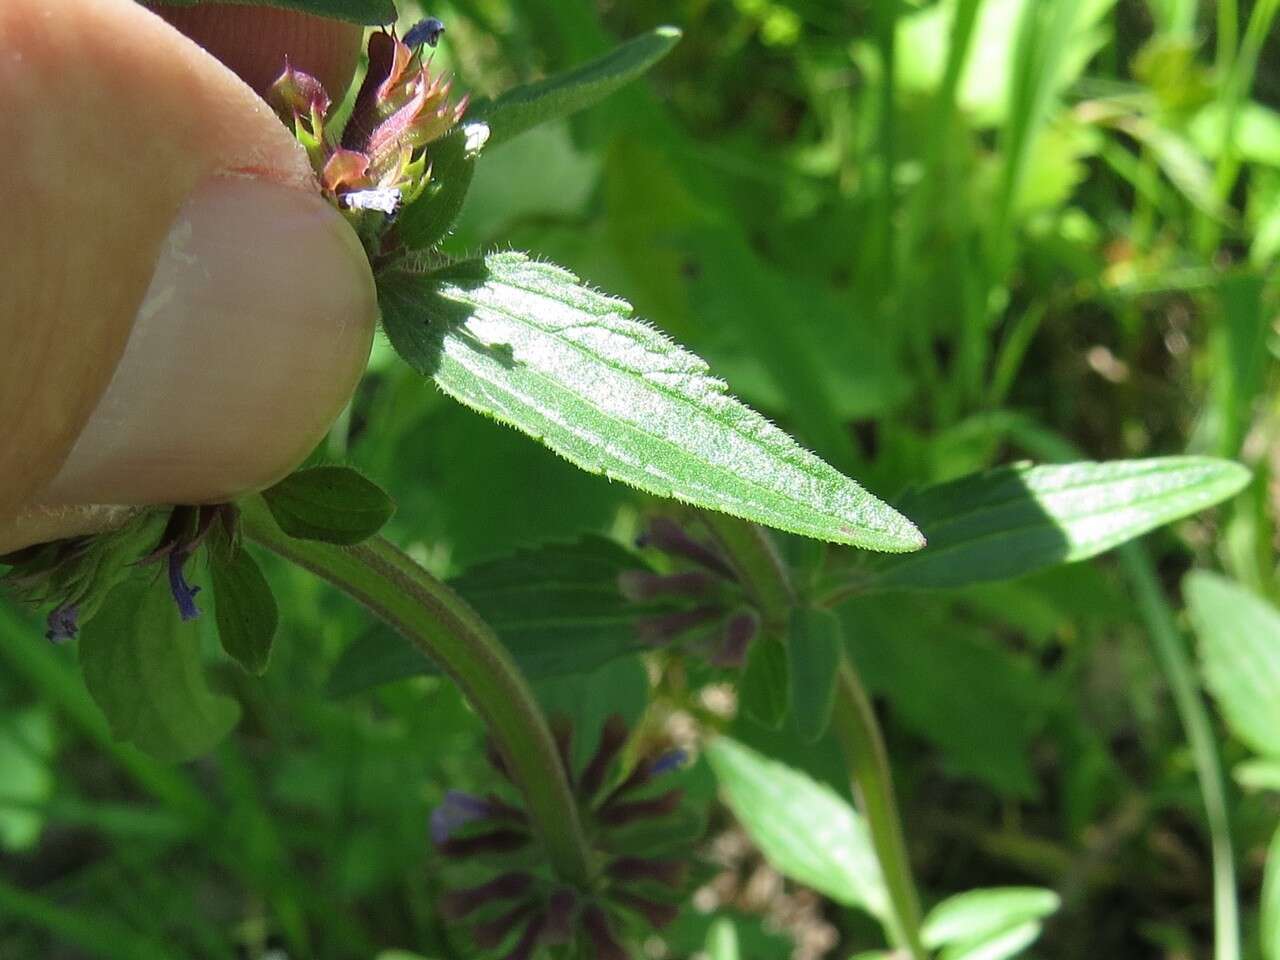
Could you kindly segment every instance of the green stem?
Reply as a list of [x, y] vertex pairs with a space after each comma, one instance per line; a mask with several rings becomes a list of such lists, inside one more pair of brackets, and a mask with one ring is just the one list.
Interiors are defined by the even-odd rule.
[[788, 569], [768, 534], [759, 526], [728, 515], [707, 511], [701, 513], [701, 517], [727, 555], [749, 597], [759, 610], [767, 630], [776, 637], [783, 636], [790, 619], [790, 611], [796, 600]]
[[[923, 960], [927, 955], [920, 938], [920, 908], [896, 804], [887, 754], [876, 717], [846, 652], [841, 655], [832, 723], [842, 743], [857, 798], [866, 817], [873, 844], [888, 889], [890, 914], [886, 922], [892, 942], [913, 960]], [[766, 641], [783, 638], [796, 597], [787, 568], [766, 532], [758, 526], [721, 514], [703, 513], [703, 519], [729, 557], [749, 596], [758, 606], [767, 629]]]
[[921, 913], [894, 793], [888, 756], [874, 711], [848, 656], [844, 654], [840, 665], [832, 723], [840, 742], [853, 778], [859, 803], [866, 818], [873, 845], [884, 876], [890, 903], [889, 926], [896, 946], [906, 951], [913, 960], [923, 960], [927, 955], [920, 937]]
[[[1238, 29], [1236, 3], [1232, 0], [1223, 0], [1219, 5], [1219, 31], [1218, 67], [1224, 89], [1219, 99], [1224, 114], [1220, 153], [1216, 166], [1214, 187], [1217, 199], [1225, 206], [1230, 198], [1242, 164], [1236, 142], [1240, 115], [1247, 104], [1254, 81], [1260, 55], [1280, 6], [1280, 0], [1260, 0], [1254, 5], [1238, 52], [1234, 48], [1234, 37]], [[1201, 219], [1200, 241], [1202, 255], [1212, 257], [1221, 242], [1222, 222], [1215, 218], [1206, 216]]]
[[376, 537], [356, 547], [344, 548], [324, 543], [290, 538], [278, 528], [259, 496], [241, 502], [243, 529], [246, 536], [287, 560], [318, 575], [351, 596], [409, 640], [457, 683], [494, 736], [511, 777], [523, 792], [527, 811], [544, 844], [554, 869], [562, 879], [588, 890], [593, 883], [595, 871], [574, 798], [550, 728], [524, 677], [489, 626], [459, 596], [384, 538]]
[[1227, 801], [1220, 761], [1208, 711], [1200, 695], [1193, 667], [1158, 581], [1151, 561], [1141, 544], [1131, 543], [1120, 549], [1121, 559], [1135, 591], [1139, 610], [1150, 634], [1155, 655], [1169, 684], [1174, 703], [1191, 748], [1210, 833], [1213, 885], [1215, 939], [1214, 960], [1240, 960], [1240, 943], [1237, 889]]

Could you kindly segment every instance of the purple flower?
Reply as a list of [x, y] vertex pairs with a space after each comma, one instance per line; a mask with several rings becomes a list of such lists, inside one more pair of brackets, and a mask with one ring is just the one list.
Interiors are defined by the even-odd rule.
[[430, 818], [430, 830], [433, 841], [438, 845], [446, 842], [454, 832], [467, 824], [488, 818], [494, 814], [495, 810], [492, 804], [484, 798], [458, 790], [448, 790], [445, 795], [443, 802], [432, 811]]
[[439, 901], [439, 908], [442, 915], [449, 920], [460, 920], [487, 904], [497, 901], [514, 899], [522, 896], [532, 887], [533, 879], [531, 874], [523, 872], [511, 872], [499, 876], [489, 882], [447, 894]]
[[195, 603], [195, 598], [202, 588], [188, 584], [184, 576], [184, 565], [190, 554], [185, 550], [177, 548], [168, 554], [168, 574], [171, 591], [180, 613], [181, 619], [185, 622], [197, 619], [202, 613]]
[[711, 592], [715, 584], [713, 577], [704, 571], [692, 570], [666, 575], [661, 575], [639, 570], [625, 570], [618, 575], [619, 591], [629, 600], [637, 603], [649, 601], [661, 597], [701, 597]]
[[648, 617], [636, 621], [635, 630], [642, 642], [655, 646], [663, 645], [672, 641], [685, 632], [714, 620], [720, 616], [720, 607], [705, 605], [693, 609]]
[[657, 777], [673, 771], [684, 765], [688, 759], [688, 755], [685, 750], [676, 748], [666, 752], [652, 761], [648, 771], [650, 777]]
[[744, 662], [749, 645], [759, 631], [760, 623], [759, 615], [751, 608], [743, 608], [731, 614], [726, 620], [719, 646], [712, 654], [711, 661], [714, 665], [729, 668], [741, 667]]
[[50, 642], [61, 643], [74, 639], [78, 632], [78, 607], [71, 602], [57, 607], [48, 616], [46, 637]]
[[636, 541], [637, 546], [654, 548], [667, 554], [689, 560], [729, 580], [735, 580], [736, 576], [729, 563], [717, 549], [691, 537], [680, 524], [670, 518], [658, 516], [652, 519]]

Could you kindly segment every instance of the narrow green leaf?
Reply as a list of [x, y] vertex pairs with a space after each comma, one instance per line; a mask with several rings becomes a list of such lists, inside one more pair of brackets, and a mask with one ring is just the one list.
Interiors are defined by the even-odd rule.
[[[260, 6], [272, 6], [346, 21], [363, 25], [380, 25], [390, 23], [396, 19], [397, 13], [393, 0], [146, 0], [149, 5], [195, 6], [204, 3], [230, 3]], [[339, 97], [343, 91], [328, 91], [332, 96]]]
[[922, 925], [921, 934], [925, 946], [936, 949], [948, 944], [989, 940], [1029, 921], [1037, 921], [1054, 913], [1060, 907], [1060, 898], [1054, 891], [1036, 887], [1006, 887], [971, 890], [948, 898], [939, 903], [929, 912]]
[[1182, 456], [1101, 463], [1086, 462], [1057, 466], [1013, 466], [973, 475], [906, 495], [897, 506], [921, 527], [929, 547], [909, 557], [878, 558], [873, 575], [874, 585], [884, 588], [926, 588], [953, 587], [1020, 576], [1048, 566], [1090, 558], [1160, 526], [1231, 498], [1249, 482], [1249, 471], [1236, 463], [1211, 458]]
[[487, 122], [491, 129], [490, 144], [496, 144], [509, 139], [539, 124], [568, 116], [593, 105], [640, 76], [666, 55], [681, 38], [680, 29], [670, 26], [663, 26], [625, 42], [606, 54], [572, 70], [540, 81], [510, 89], [494, 99], [473, 102], [468, 112], [469, 117]]
[[1254, 758], [1240, 763], [1233, 768], [1232, 776], [1242, 789], [1253, 792], [1267, 790], [1280, 792], [1280, 760], [1269, 758]]
[[787, 652], [781, 643], [767, 636], [759, 637], [750, 645], [738, 687], [738, 692], [741, 709], [750, 717], [767, 728], [776, 730], [781, 727], [787, 715], [789, 694]]
[[527, 432], [580, 467], [652, 492], [803, 535], [879, 550], [917, 549], [923, 541], [909, 522], [726, 393], [723, 382], [711, 378], [704, 363], [632, 316], [630, 305], [594, 292], [566, 271], [518, 253], [502, 253], [429, 272], [392, 271], [379, 277], [379, 296], [386, 332], [399, 354], [456, 400]]
[[396, 235], [409, 248], [419, 250], [430, 249], [443, 240], [457, 219], [473, 179], [480, 149], [487, 141], [488, 135], [483, 124], [468, 120], [428, 147], [431, 170], [430, 182], [423, 193], [401, 212], [396, 227]]
[[1280, 757], [1280, 611], [1244, 587], [1213, 573], [1198, 571], [1187, 575], [1182, 586], [1199, 643], [1205, 683], [1234, 734], [1258, 753], [1270, 757]]
[[375, 484], [353, 469], [344, 466], [328, 465], [299, 470], [261, 494], [280, 528], [291, 537], [348, 545], [360, 543], [377, 533], [395, 511], [391, 498]]
[[1007, 929], [988, 938], [953, 944], [944, 949], [939, 955], [938, 960], [1007, 960], [1020, 955], [1038, 939], [1042, 931], [1042, 923], [1032, 920]]
[[797, 608], [792, 612], [787, 646], [791, 709], [797, 729], [803, 739], [813, 743], [820, 739], [829, 725], [835, 697], [836, 677], [842, 641], [840, 620], [827, 609]]
[[724, 917], [715, 920], [709, 928], [705, 947], [705, 952], [709, 960], [739, 960], [740, 955], [737, 929], [733, 921]]
[[1269, 846], [1264, 874], [1260, 908], [1260, 942], [1262, 954], [1265, 960], [1280, 960], [1280, 829], [1276, 830]]
[[887, 913], [887, 893], [864, 819], [831, 789], [728, 738], [719, 737], [706, 748], [707, 758], [737, 819], [773, 867], [786, 876], [847, 906], [861, 907], [879, 918]]
[[87, 688], [106, 716], [115, 738], [132, 742], [153, 756], [172, 761], [187, 760], [207, 752], [233, 728], [240, 714], [237, 702], [211, 692], [206, 684], [199, 655], [198, 633], [194, 623], [183, 623], [163, 581], [135, 576], [115, 588], [92, 620], [83, 629], [78, 653]]
[[[571, 544], [547, 544], [473, 567], [449, 583], [488, 622], [530, 680], [592, 672], [601, 665], [645, 647], [635, 629], [636, 619], [666, 609], [629, 602], [618, 589], [618, 577], [623, 571], [648, 569], [644, 561], [616, 543], [599, 537], [588, 537]], [[346, 648], [329, 679], [329, 694], [343, 696], [409, 676], [438, 673], [438, 668], [402, 637], [384, 626], [376, 626]]]
[[210, 551], [210, 577], [214, 595], [215, 617], [221, 642], [225, 651], [249, 673], [258, 674], [265, 672], [278, 623], [278, 608], [270, 586], [255, 560], [244, 548], [237, 545], [230, 556], [223, 556], [217, 551]]

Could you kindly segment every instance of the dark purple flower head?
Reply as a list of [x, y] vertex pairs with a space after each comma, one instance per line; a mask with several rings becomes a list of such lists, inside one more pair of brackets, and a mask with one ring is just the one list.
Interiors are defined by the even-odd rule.
[[513, 899], [523, 896], [532, 887], [533, 879], [531, 874], [523, 872], [511, 872], [501, 875], [486, 883], [446, 894], [438, 903], [441, 915], [450, 920], [460, 920], [482, 907], [494, 902]]
[[192, 586], [185, 580], [184, 567], [190, 553], [183, 549], [175, 549], [168, 555], [168, 574], [171, 592], [180, 612], [181, 619], [185, 622], [197, 619], [202, 613], [196, 605], [195, 599], [201, 588], [197, 586]]
[[716, 548], [695, 539], [677, 522], [667, 517], [658, 516], [652, 519], [636, 541], [637, 546], [653, 548], [675, 557], [679, 557], [695, 563], [728, 580], [735, 580], [736, 576], [730, 564]]
[[561, 945], [571, 942], [574, 932], [574, 923], [578, 906], [578, 899], [574, 891], [565, 886], [553, 892], [547, 904], [543, 934], [543, 942], [555, 945]]
[[742, 608], [729, 615], [724, 624], [723, 631], [718, 647], [712, 652], [711, 661], [715, 666], [730, 668], [741, 667], [745, 661], [746, 654], [751, 642], [759, 632], [760, 624], [759, 614], [751, 608]]
[[626, 570], [617, 575], [619, 590], [628, 600], [638, 603], [665, 597], [701, 597], [711, 592], [717, 582], [709, 573], [697, 570], [682, 571], [674, 574], [662, 575], [640, 570]]
[[627, 960], [628, 954], [617, 939], [603, 910], [596, 906], [590, 906], [584, 911], [582, 919], [584, 928], [592, 944], [596, 960]]
[[470, 823], [489, 818], [496, 812], [493, 804], [484, 798], [458, 790], [448, 790], [445, 795], [443, 802], [432, 811], [430, 818], [430, 828], [432, 839], [437, 845], [445, 843], [455, 831]]
[[673, 641], [686, 632], [716, 620], [721, 614], [721, 608], [711, 605], [706, 605], [687, 610], [678, 611], [643, 618], [635, 622], [634, 628], [641, 641], [653, 646], [662, 646]]
[[78, 632], [78, 607], [73, 603], [68, 603], [57, 607], [48, 614], [46, 638], [55, 643], [61, 643], [74, 639]]

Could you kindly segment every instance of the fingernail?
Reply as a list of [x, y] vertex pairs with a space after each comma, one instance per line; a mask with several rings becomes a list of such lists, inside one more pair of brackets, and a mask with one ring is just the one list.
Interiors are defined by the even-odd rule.
[[48, 504], [87, 503], [143, 504], [220, 502], [273, 484], [294, 469], [322, 438], [349, 399], [367, 362], [376, 319], [376, 300], [370, 268], [360, 243], [341, 215], [318, 195], [254, 179], [220, 178], [205, 182], [184, 204], [170, 230], [123, 355], [112, 380], [58, 475], [37, 499]]

